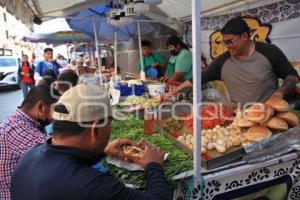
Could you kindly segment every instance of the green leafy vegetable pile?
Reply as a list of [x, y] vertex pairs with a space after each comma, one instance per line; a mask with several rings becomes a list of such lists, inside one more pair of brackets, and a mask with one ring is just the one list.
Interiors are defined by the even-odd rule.
[[[170, 153], [165, 163], [164, 168], [165, 173], [167, 180], [170, 185], [174, 184], [172, 177], [182, 172], [192, 170], [193, 166], [192, 158], [171, 142], [167, 137], [162, 134], [155, 134], [151, 136], [144, 135], [144, 124], [143, 120], [138, 119], [134, 118], [130, 118], [130, 119], [122, 121], [113, 121], [112, 125], [112, 129], [111, 140], [118, 138], [126, 138], [138, 141], [143, 138], [149, 141], [159, 147], [164, 151]], [[145, 187], [144, 172], [130, 172], [124, 169], [118, 168], [114, 166], [110, 166], [110, 173], [114, 176], [121, 182], [127, 184], [131, 184], [136, 187], [141, 188]]]

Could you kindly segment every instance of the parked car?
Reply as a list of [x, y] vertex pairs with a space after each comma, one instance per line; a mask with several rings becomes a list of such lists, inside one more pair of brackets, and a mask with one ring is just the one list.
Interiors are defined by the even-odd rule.
[[19, 83], [20, 81], [18, 75], [19, 63], [17, 58], [12, 56], [0, 56], [0, 87], [5, 86], [14, 86], [19, 88], [20, 87]]

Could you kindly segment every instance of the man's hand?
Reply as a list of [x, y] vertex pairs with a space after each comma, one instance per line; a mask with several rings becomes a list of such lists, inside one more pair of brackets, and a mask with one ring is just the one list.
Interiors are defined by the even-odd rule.
[[159, 164], [162, 165], [164, 164], [164, 155], [165, 153], [157, 147], [154, 146], [148, 143], [147, 141], [143, 140], [142, 139], [137, 145], [145, 149], [145, 152], [143, 157], [139, 159], [132, 161], [143, 166], [144, 167], [148, 164], [154, 162]]
[[284, 96], [293, 92], [294, 92], [295, 86], [296, 84], [299, 80], [299, 78], [293, 75], [290, 75], [285, 78], [283, 83], [281, 87], [277, 89], [274, 93], [270, 98], [275, 97], [279, 98], [283, 98]]
[[281, 98], [282, 99], [284, 97], [283, 92], [282, 92], [278, 90], [274, 92], [269, 99], [274, 98]]
[[133, 141], [126, 139], [116, 139], [108, 144], [105, 149], [104, 152], [108, 155], [113, 156], [111, 157], [116, 157], [124, 159], [125, 157], [124, 152], [123, 154], [122, 146], [125, 145], [131, 145], [136, 146], [136, 145]]
[[172, 91], [169, 92], [165, 94], [166, 95], [161, 96], [161, 101], [164, 102], [168, 101], [173, 95], [174, 95]]
[[159, 63], [157, 62], [155, 62], [150, 65], [154, 68], [155, 68], [159, 66]]
[[160, 78], [159, 81], [160, 82], [164, 82], [168, 81], [168, 78], [165, 76], [164, 76]]

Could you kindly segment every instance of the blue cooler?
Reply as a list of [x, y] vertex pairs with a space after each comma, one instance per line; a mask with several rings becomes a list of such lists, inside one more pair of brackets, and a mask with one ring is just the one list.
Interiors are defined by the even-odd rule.
[[128, 85], [119, 85], [115, 86], [115, 89], [120, 90], [121, 96], [130, 96], [132, 92], [131, 87], [128, 87]]
[[134, 85], [130, 87], [127, 85], [117, 85], [116, 87], [115, 85], [115, 89], [116, 89], [120, 90], [121, 96], [129, 96], [133, 94], [133, 90], [134, 91], [134, 95], [139, 96], [140, 96], [145, 92], [145, 88], [144, 85]]
[[144, 85], [135, 85], [131, 86], [132, 88], [133, 91], [134, 89], [134, 93], [136, 96], [140, 96], [145, 92], [145, 88]]

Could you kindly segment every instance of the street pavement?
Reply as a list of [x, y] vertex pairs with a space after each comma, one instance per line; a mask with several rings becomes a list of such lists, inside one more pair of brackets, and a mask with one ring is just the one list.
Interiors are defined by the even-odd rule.
[[0, 122], [1, 122], [6, 119], [7, 116], [14, 112], [18, 105], [19, 107], [20, 105], [23, 100], [22, 90], [21, 89], [15, 90], [17, 89], [13, 89], [5, 88], [6, 89], [0, 88]]

